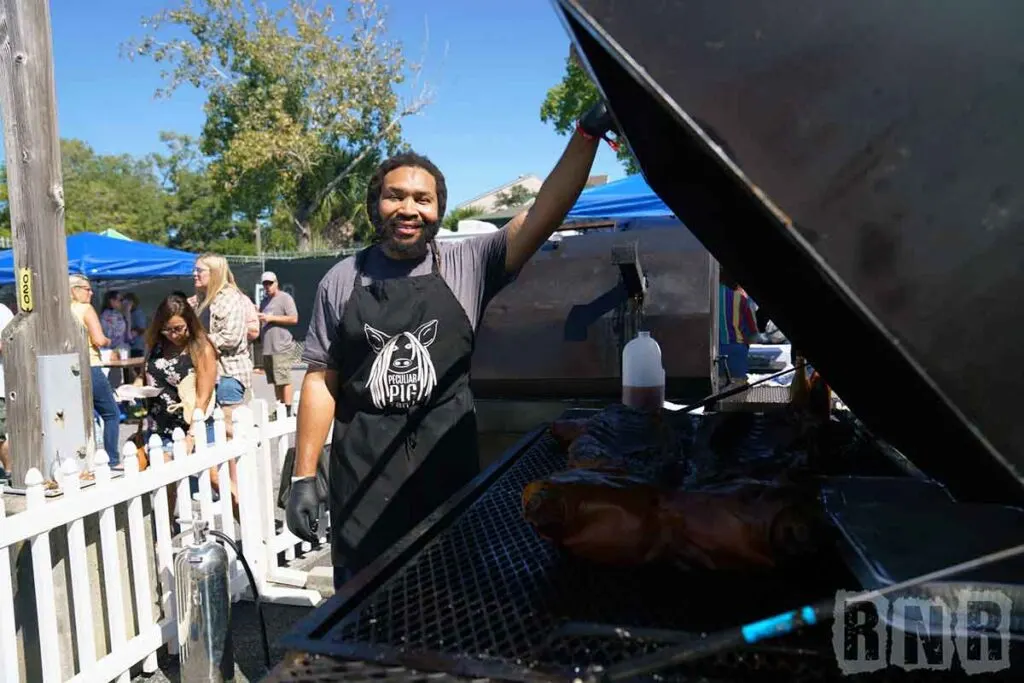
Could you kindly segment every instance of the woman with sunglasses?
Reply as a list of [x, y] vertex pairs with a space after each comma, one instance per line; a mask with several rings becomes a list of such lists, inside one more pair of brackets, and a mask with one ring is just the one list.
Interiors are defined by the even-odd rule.
[[104, 333], [98, 316], [91, 303], [93, 292], [90, 281], [86, 277], [79, 275], [71, 275], [69, 279], [72, 312], [81, 322], [87, 333], [89, 357], [91, 368], [92, 392], [94, 409], [103, 421], [103, 446], [109, 458], [109, 464], [113, 466], [120, 463], [119, 440], [120, 414], [114, 394], [108, 379], [101, 365], [99, 349], [109, 346], [110, 340]]
[[[180, 427], [185, 433], [186, 452], [191, 453], [194, 446], [194, 434], [190, 428], [193, 413], [196, 408], [206, 413], [214, 399], [214, 391], [217, 375], [217, 353], [206, 331], [183, 292], [174, 292], [159, 303], [145, 334], [147, 352], [144, 373], [134, 381], [134, 385], [155, 387], [160, 393], [146, 401], [153, 434], [157, 435], [163, 440], [165, 461], [172, 458], [173, 431]], [[176, 507], [176, 487], [168, 486], [169, 506], [173, 518]], [[211, 483], [214, 490], [219, 490], [215, 468], [211, 472]], [[212, 422], [207, 421], [207, 440], [212, 440]], [[237, 499], [233, 497], [237, 517]]]
[[[191, 451], [193, 440], [190, 430], [191, 417], [182, 406], [194, 399], [194, 407], [206, 412], [213, 396], [217, 375], [217, 361], [216, 352], [204, 328], [183, 293], [174, 292], [160, 303], [146, 332], [146, 345], [149, 350], [145, 366], [145, 376], [136, 379], [135, 384], [152, 386], [160, 390], [160, 394], [148, 400], [149, 415], [155, 431], [169, 449], [174, 429], [181, 428], [187, 435], [187, 449]], [[190, 374], [194, 376], [194, 397], [180, 395], [179, 386]]]

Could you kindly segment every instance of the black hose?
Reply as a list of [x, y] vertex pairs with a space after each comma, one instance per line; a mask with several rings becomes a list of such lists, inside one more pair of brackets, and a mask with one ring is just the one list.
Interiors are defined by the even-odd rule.
[[266, 669], [271, 669], [271, 662], [268, 637], [261, 598], [254, 575], [242, 552], [239, 544], [221, 531], [210, 529], [206, 532], [227, 544], [235, 551], [237, 557], [241, 562], [254, 597], [254, 601], [257, 609]]

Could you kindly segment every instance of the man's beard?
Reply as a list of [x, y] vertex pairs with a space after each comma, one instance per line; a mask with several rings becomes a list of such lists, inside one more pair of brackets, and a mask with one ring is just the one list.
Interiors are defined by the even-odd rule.
[[383, 224], [377, 227], [377, 234], [380, 242], [390, 254], [404, 259], [421, 258], [427, 254], [428, 245], [436, 236], [440, 228], [440, 222], [422, 223], [420, 233], [417, 239], [412, 242], [406, 242], [396, 239], [395, 234], [400, 220], [394, 217], [383, 222]]

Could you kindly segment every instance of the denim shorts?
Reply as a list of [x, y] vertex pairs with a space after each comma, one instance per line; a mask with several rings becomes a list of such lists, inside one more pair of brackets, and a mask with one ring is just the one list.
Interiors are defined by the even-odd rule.
[[221, 377], [216, 386], [216, 400], [219, 405], [226, 406], [232, 406], [242, 404], [245, 398], [245, 389], [241, 382], [237, 379], [232, 377]]

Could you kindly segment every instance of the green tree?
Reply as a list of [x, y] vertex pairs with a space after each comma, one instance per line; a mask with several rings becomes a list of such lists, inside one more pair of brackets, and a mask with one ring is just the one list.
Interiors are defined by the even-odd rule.
[[159, 244], [165, 244], [168, 238], [165, 221], [166, 197], [154, 172], [153, 158], [149, 157], [135, 158], [129, 155], [99, 155], [84, 141], [73, 139], [61, 140], [62, 171], [65, 206], [65, 229], [68, 234], [87, 231], [98, 232], [112, 228], [134, 239]]
[[248, 214], [244, 211], [245, 199], [224, 191], [211, 171], [208, 160], [201, 152], [198, 138], [164, 131], [160, 136], [167, 148], [167, 154], [156, 155], [156, 163], [168, 199], [167, 224], [171, 246], [196, 252], [207, 251], [232, 254], [256, 254], [254, 230], [259, 228], [264, 251], [295, 251], [294, 233], [287, 225], [283, 228], [272, 221], [267, 213]]
[[170, 244], [177, 248], [199, 251], [214, 250], [219, 245], [238, 236], [240, 227], [232, 219], [231, 207], [225, 194], [219, 191], [210, 175], [196, 138], [169, 132], [161, 132], [160, 139], [167, 147], [167, 153], [155, 155], [155, 163], [161, 177], [167, 203], [166, 224]]
[[[153, 159], [149, 157], [135, 158], [128, 155], [99, 155], [85, 142], [75, 139], [62, 139], [61, 144], [63, 183], [65, 206], [65, 230], [69, 234], [87, 231], [98, 232], [112, 228], [134, 239], [163, 244], [167, 242], [167, 233], [165, 225], [166, 197], [154, 172]], [[10, 236], [11, 226], [7, 195], [6, 169], [0, 166], [0, 234]]]
[[515, 185], [506, 191], [500, 192], [495, 196], [495, 208], [499, 210], [510, 209], [521, 206], [534, 198], [537, 194], [521, 185]]
[[[164, 72], [165, 86], [156, 94], [168, 95], [183, 84], [203, 88], [207, 94], [206, 121], [202, 135], [202, 151], [212, 159], [211, 172], [226, 193], [242, 204], [246, 214], [269, 216], [288, 212], [300, 250], [311, 247], [318, 218], [322, 228], [333, 223], [322, 218], [324, 206], [348, 205], [345, 185], [350, 176], [367, 179], [367, 161], [375, 155], [394, 151], [401, 143], [401, 120], [422, 110], [430, 99], [426, 90], [409, 102], [401, 102], [396, 90], [417, 68], [406, 61], [399, 45], [386, 38], [385, 14], [375, 0], [349, 0], [344, 28], [337, 28], [332, 7], [319, 8], [313, 0], [290, 0], [284, 10], [272, 11], [257, 0], [184, 0], [178, 8], [163, 11], [143, 23], [150, 34], [126, 45], [130, 56], [143, 56], [170, 67]], [[156, 37], [167, 28], [177, 36], [164, 42]]]
[[[373, 149], [358, 159], [359, 154], [338, 156], [333, 166], [325, 166], [320, 175], [305, 179], [297, 188], [298, 204], [308, 204], [315, 200], [314, 194], [333, 178], [340, 176], [340, 180], [322, 202], [318, 210], [309, 217], [311, 231], [315, 236], [313, 247], [320, 249], [334, 249], [368, 241], [374, 233], [365, 206], [367, 182], [383, 158], [381, 150]], [[345, 170], [354, 163], [352, 170]]]
[[[570, 56], [566, 61], [566, 71], [559, 83], [547, 91], [540, 110], [540, 120], [545, 123], [551, 123], [558, 133], [564, 135], [572, 133], [580, 117], [600, 100], [600, 93], [581, 66]], [[621, 144], [617, 153], [618, 158], [628, 173], [633, 174], [641, 172], [639, 166], [626, 144]]]
[[449, 211], [442, 221], [442, 227], [453, 231], [457, 231], [459, 221], [471, 219], [482, 214], [478, 208], [471, 206], [461, 208]]

